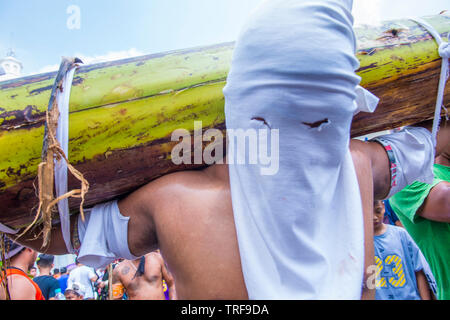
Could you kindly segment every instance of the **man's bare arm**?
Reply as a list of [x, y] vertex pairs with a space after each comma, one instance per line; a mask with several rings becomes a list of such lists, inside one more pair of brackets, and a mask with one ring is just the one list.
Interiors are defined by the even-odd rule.
[[404, 228], [404, 227], [401, 221], [399, 220], [398, 219], [395, 223], [396, 226]]
[[426, 219], [438, 222], [443, 222], [450, 223], [450, 182], [443, 181], [438, 184], [432, 188], [425, 201], [423, 205], [418, 209], [417, 214]]
[[[130, 218], [128, 226], [128, 244], [131, 252], [136, 256], [141, 256], [158, 248], [156, 234], [151, 213], [153, 207], [153, 203], [157, 201], [164, 201], [164, 196], [159, 190], [160, 187], [168, 187], [167, 176], [161, 178], [151, 182], [123, 199], [118, 203], [120, 211], [122, 215]], [[60, 224], [56, 224], [52, 226], [50, 242], [46, 247], [42, 247], [43, 240], [40, 234], [42, 226], [35, 227], [16, 240], [21, 244], [40, 252], [56, 255], [63, 255], [69, 253], [65, 245], [61, 229]], [[73, 228], [78, 222], [79, 213], [71, 216], [71, 241], [77, 228]], [[19, 234], [24, 231], [20, 230]]]
[[391, 184], [390, 163], [387, 155], [382, 145], [376, 142], [364, 142], [359, 140], [353, 139], [350, 144], [350, 149], [353, 157], [355, 153], [360, 153], [364, 154], [365, 162], [369, 164], [371, 169], [371, 175], [373, 178], [373, 194], [374, 200], [381, 200], [386, 198], [389, 193]]
[[372, 173], [372, 165], [369, 157], [362, 145], [353, 143], [350, 148], [358, 180], [361, 196], [363, 210], [364, 230], [364, 274], [362, 296], [363, 300], [375, 300], [375, 288], [370, 288], [366, 285], [368, 278], [372, 275], [368, 273], [370, 269], [369, 267], [375, 264], [374, 255], [375, 257], [373, 235], [373, 203], [374, 189]]
[[120, 300], [123, 298], [124, 292], [124, 287], [121, 280], [120, 270], [120, 266], [116, 266], [112, 272], [112, 279], [111, 283], [112, 297], [113, 300]]
[[431, 295], [427, 280], [423, 270], [419, 270], [421, 271], [415, 273], [416, 277], [417, 286], [418, 288], [419, 294], [422, 300], [431, 300]]
[[[446, 153], [450, 155], [450, 126], [449, 121], [446, 120], [445, 117], [442, 117], [441, 120], [440, 128], [437, 134], [436, 141], [436, 157], [437, 157]], [[425, 128], [431, 132], [433, 124], [433, 120], [429, 120], [416, 124], [413, 126]]]
[[[46, 253], [56, 255], [63, 255], [69, 253], [66, 247], [63, 237], [61, 229], [60, 224], [56, 224], [52, 227], [51, 234], [51, 238], [49, 244], [45, 247], [42, 246], [43, 240], [40, 234], [43, 226], [38, 226], [32, 229], [22, 236], [16, 239], [14, 235], [10, 238], [21, 244], [42, 253]], [[71, 229], [71, 240], [72, 238], [74, 229], [73, 227], [77, 220], [79, 215], [72, 215], [70, 219], [72, 228]], [[20, 230], [18, 234], [24, 231]]]
[[[434, 221], [450, 223], [450, 182], [441, 182], [432, 188], [427, 198], [424, 203], [417, 212], [417, 214], [426, 219]], [[436, 163], [447, 166], [450, 166], [450, 126], [448, 122], [445, 118], [442, 118], [440, 129], [437, 135], [436, 156]], [[432, 126], [432, 120], [418, 124], [418, 126], [422, 126], [430, 130]]]
[[[369, 265], [373, 265], [371, 258], [374, 254], [373, 243], [373, 238], [372, 211], [365, 208], [369, 202], [372, 204], [374, 199], [379, 200], [385, 199], [390, 192], [391, 184], [390, 166], [389, 159], [385, 150], [378, 142], [364, 142], [355, 139], [351, 141], [350, 148], [358, 177], [363, 205], [365, 240], [365, 271]], [[440, 131], [437, 137], [437, 144], [436, 151], [438, 155], [446, 154], [449, 150], [450, 146], [449, 140], [450, 134], [448, 126], [444, 126]], [[363, 299], [372, 298], [374, 293], [366, 288], [363, 292]], [[430, 130], [432, 122], [419, 125]], [[370, 187], [369, 180], [373, 181], [372, 192], [369, 191]], [[365, 274], [365, 279], [371, 275]], [[371, 200], [369, 195], [374, 195]]]
[[175, 283], [174, 279], [172, 275], [168, 270], [164, 261], [161, 257], [160, 259], [161, 263], [161, 267], [162, 277], [165, 281], [168, 287], [169, 292], [169, 296], [170, 300], [177, 300], [176, 290]]
[[[388, 156], [382, 145], [376, 142], [365, 142], [353, 139], [350, 145], [351, 150], [360, 150], [364, 153], [369, 156], [372, 167], [372, 171], [374, 187], [374, 200], [383, 200], [388, 196], [391, 186], [391, 182], [390, 165]], [[441, 158], [450, 156], [450, 127], [444, 119], [441, 124], [441, 128], [437, 135], [436, 156]], [[415, 126], [425, 128], [431, 132], [433, 121], [429, 120], [424, 122], [416, 124]]]

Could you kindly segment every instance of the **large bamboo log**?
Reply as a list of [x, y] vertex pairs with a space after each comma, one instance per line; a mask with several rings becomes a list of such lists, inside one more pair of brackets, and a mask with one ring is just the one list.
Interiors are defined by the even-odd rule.
[[[202, 120], [204, 130], [211, 128], [225, 129], [223, 89], [231, 61], [234, 43], [228, 43], [213, 46], [146, 56], [80, 67], [75, 74], [70, 103], [69, 160], [91, 184], [86, 200], [86, 207], [122, 196], [160, 176], [175, 171], [195, 168], [199, 165], [173, 165], [170, 155], [171, 149], [177, 142], [171, 142], [171, 134], [175, 129], [182, 128], [193, 131], [194, 120]], [[380, 97], [381, 102], [375, 114], [362, 113], [356, 116], [352, 128], [352, 137], [419, 122], [432, 118], [434, 109], [441, 63], [436, 43], [425, 30], [410, 20], [387, 21], [380, 27], [367, 26], [355, 29], [358, 42], [357, 58], [361, 61], [358, 73], [362, 78], [361, 85]], [[34, 184], [41, 155], [45, 113], [56, 73], [46, 73], [0, 83], [0, 222], [13, 227], [24, 226], [32, 221], [37, 200]], [[424, 17], [444, 38], [450, 30], [450, 16], [446, 14]], [[446, 87], [444, 105], [450, 103], [450, 87]], [[69, 179], [70, 188], [77, 188], [76, 179]], [[76, 200], [70, 200], [70, 207], [75, 210], [78, 204]]]

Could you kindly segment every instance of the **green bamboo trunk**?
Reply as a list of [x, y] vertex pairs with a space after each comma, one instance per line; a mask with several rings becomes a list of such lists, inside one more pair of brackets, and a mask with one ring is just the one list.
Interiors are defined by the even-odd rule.
[[[225, 129], [223, 89], [231, 62], [234, 43], [164, 53], [80, 67], [76, 71], [70, 99], [69, 158], [71, 163], [84, 174], [91, 186], [85, 204], [89, 206], [123, 196], [159, 176], [175, 171], [195, 168], [199, 165], [176, 166], [172, 163], [170, 153], [176, 142], [171, 142], [171, 134], [175, 129], [182, 128], [193, 131], [195, 120], [202, 121], [204, 130], [211, 128]], [[388, 21], [381, 27], [357, 27], [358, 50], [357, 55], [361, 66], [357, 72], [362, 78], [361, 84], [382, 99], [375, 114], [360, 114], [354, 118], [352, 137], [431, 119], [433, 114], [441, 62], [435, 42], [426, 31], [410, 20]], [[48, 73], [0, 82], [0, 177], [0, 222], [15, 227], [27, 225], [34, 216], [33, 208], [37, 203], [34, 186], [37, 166], [40, 162], [44, 129], [44, 118], [56, 73]], [[450, 31], [450, 16], [443, 14], [424, 18], [444, 36]], [[450, 89], [447, 85], [444, 104], [450, 103]], [[77, 187], [77, 181], [69, 179], [69, 187]], [[70, 200], [70, 207], [77, 208], [77, 200]]]

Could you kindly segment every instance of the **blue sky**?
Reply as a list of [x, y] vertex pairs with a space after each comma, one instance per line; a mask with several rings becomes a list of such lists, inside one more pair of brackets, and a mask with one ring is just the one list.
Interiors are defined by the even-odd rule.
[[[0, 0], [0, 56], [4, 56], [8, 47], [13, 46], [17, 56], [24, 64], [24, 73], [34, 72], [47, 65], [59, 64], [60, 56], [80, 54], [87, 56], [105, 55], [111, 52], [121, 52], [133, 49], [144, 54], [216, 43], [234, 40], [242, 22], [251, 10], [261, 0], [229, 0], [223, 1], [205, 0], [54, 0]], [[80, 9], [80, 29], [68, 29], [66, 23], [70, 16], [66, 11], [70, 5], [77, 5]]]
[[[0, 0], [0, 57], [4, 56], [9, 47], [13, 47], [17, 56], [24, 64], [23, 74], [42, 72], [58, 65], [62, 56], [79, 56], [88, 60], [109, 59], [174, 50], [235, 40], [243, 23], [253, 8], [259, 4], [262, 0], [74, 0]], [[357, 9], [356, 16], [357, 20], [372, 22], [380, 18], [386, 19], [433, 14], [445, 9], [450, 9], [450, 0], [355, 0]], [[66, 13], [70, 5], [76, 5], [80, 10], [80, 29], [68, 29], [67, 20], [73, 15]]]

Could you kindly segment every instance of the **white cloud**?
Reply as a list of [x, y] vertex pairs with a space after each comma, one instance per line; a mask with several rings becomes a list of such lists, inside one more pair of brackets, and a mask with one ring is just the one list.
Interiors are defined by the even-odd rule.
[[59, 67], [58, 63], [53, 65], [48, 65], [43, 67], [37, 72], [36, 72], [37, 74], [50, 72], [57, 71]]
[[76, 58], [77, 57], [82, 60], [84, 64], [92, 64], [97, 63], [117, 60], [129, 58], [144, 55], [144, 53], [134, 48], [130, 48], [132, 49], [121, 51], [109, 52], [103, 55], [91, 56], [87, 56], [81, 53], [74, 54]]
[[[91, 56], [80, 53], [75, 54], [74, 56], [82, 60], [84, 65], [86, 65], [98, 63], [123, 59], [144, 55], [144, 53], [134, 48], [127, 50], [119, 51], [115, 51], [109, 52], [103, 55]], [[59, 64], [48, 65], [43, 67], [39, 69], [38, 74], [56, 71], [59, 69]]]
[[353, 15], [355, 19], [354, 25], [366, 24], [371, 25], [379, 25], [381, 21], [381, 10], [382, 0], [353, 0]]

